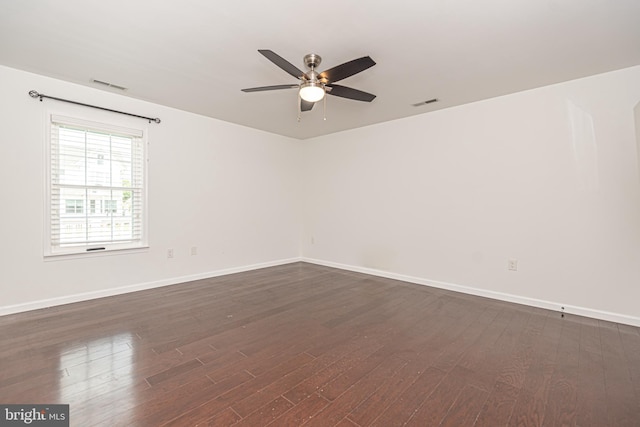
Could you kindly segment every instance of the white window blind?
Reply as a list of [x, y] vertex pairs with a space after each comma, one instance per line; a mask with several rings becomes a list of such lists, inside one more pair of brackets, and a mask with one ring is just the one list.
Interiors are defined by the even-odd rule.
[[71, 253], [104, 251], [145, 246], [145, 212], [146, 208], [145, 169], [145, 145], [142, 131], [52, 115], [50, 125], [49, 166], [49, 194], [48, 255]]

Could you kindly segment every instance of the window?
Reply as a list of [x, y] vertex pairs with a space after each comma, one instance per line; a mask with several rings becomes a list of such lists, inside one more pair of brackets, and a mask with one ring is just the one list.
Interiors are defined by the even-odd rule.
[[68, 214], [76, 214], [74, 213], [82, 214], [83, 212], [84, 200], [78, 199], [69, 199], [65, 200], [65, 213]]
[[104, 208], [103, 213], [112, 214], [117, 212], [117, 201], [115, 200], [104, 200]]
[[146, 230], [145, 145], [142, 130], [129, 129], [65, 117], [52, 115], [50, 124], [48, 186], [48, 211], [46, 255], [54, 255], [146, 247]]

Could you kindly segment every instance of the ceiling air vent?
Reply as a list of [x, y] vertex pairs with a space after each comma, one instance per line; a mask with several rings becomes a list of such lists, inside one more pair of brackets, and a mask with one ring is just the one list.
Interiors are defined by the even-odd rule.
[[433, 103], [438, 102], [438, 99], [434, 98], [435, 99], [432, 99], [424, 101], [418, 103], [412, 104], [412, 106], [417, 107]]
[[127, 88], [122, 86], [107, 82], [95, 79], [92, 80], [92, 81], [97, 84], [120, 90], [125, 91], [127, 90]]

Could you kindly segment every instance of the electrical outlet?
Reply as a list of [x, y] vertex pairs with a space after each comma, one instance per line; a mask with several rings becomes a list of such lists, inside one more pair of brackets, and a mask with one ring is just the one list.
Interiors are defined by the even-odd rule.
[[170, 249], [167, 249], [167, 258], [173, 258], [174, 256], [174, 251], [171, 247]]
[[191, 249], [191, 255], [193, 256], [197, 255], [197, 248], [196, 246], [192, 246]]
[[517, 271], [518, 269], [518, 260], [516, 259], [509, 259], [508, 262], [508, 266], [507, 266], [509, 271]]

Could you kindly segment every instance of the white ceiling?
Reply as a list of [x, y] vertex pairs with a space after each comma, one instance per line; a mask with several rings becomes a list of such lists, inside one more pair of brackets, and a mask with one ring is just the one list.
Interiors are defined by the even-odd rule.
[[[155, 1], [145, 0], [0, 0], [0, 64], [97, 88], [93, 78], [129, 88], [124, 92], [110, 91], [274, 133], [302, 139], [414, 115], [541, 86], [640, 64], [640, 0], [377, 0], [366, 2], [327, 0], [318, 3], [283, 0], [212, 1], [208, 0]], [[339, 83], [378, 95], [372, 104], [328, 96], [325, 122], [320, 104], [297, 121], [297, 97], [295, 89], [244, 94], [242, 88], [298, 82], [256, 51], [269, 48], [303, 70], [302, 56], [311, 52], [323, 56], [320, 71], [368, 54], [378, 65]], [[439, 103], [415, 107], [411, 104], [438, 97]], [[65, 93], [46, 93], [64, 99]]]

